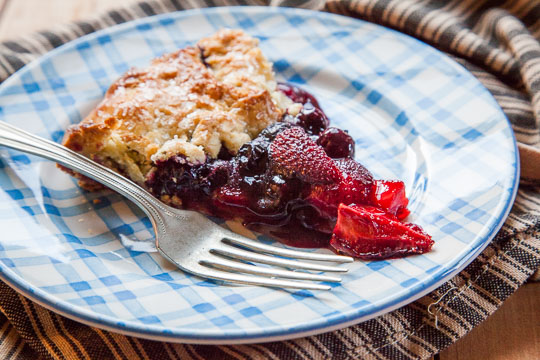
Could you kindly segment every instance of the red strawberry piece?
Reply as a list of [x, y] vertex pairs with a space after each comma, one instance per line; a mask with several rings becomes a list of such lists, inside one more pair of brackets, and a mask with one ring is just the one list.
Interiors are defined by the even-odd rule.
[[429, 251], [434, 243], [431, 237], [421, 228], [417, 225], [398, 221], [391, 215], [376, 207], [339, 204], [338, 217], [330, 243], [333, 248], [348, 255], [364, 259], [383, 259], [391, 257], [399, 257], [412, 254], [420, 254]]
[[395, 216], [397, 219], [402, 220], [408, 216], [410, 212], [407, 208], [408, 202], [406, 195], [404, 183], [402, 181], [390, 180], [376, 180], [373, 184], [373, 203], [387, 212]]
[[217, 195], [217, 199], [226, 204], [234, 206], [248, 206], [248, 200], [244, 191], [242, 191], [239, 187], [232, 185], [226, 185], [218, 189]]
[[306, 200], [316, 207], [326, 215], [335, 218], [337, 215], [337, 210], [340, 203], [348, 204], [357, 204], [372, 205], [373, 178], [370, 172], [359, 163], [350, 158], [344, 159], [334, 160], [336, 165], [342, 174], [342, 180], [337, 184], [326, 184], [313, 186], [309, 195]]
[[373, 178], [371, 174], [364, 166], [352, 159], [347, 158], [345, 159], [336, 160], [336, 164], [342, 173], [343, 179], [340, 185], [340, 195], [339, 202], [347, 204], [371, 204], [373, 185]]
[[340, 197], [341, 199], [339, 183], [337, 184], [324, 184], [316, 185], [311, 187], [310, 192], [305, 199], [308, 203], [314, 207], [319, 210], [324, 217], [331, 218], [335, 219], [337, 215], [337, 209], [340, 203]]
[[214, 198], [213, 205], [217, 215], [227, 219], [235, 218], [245, 216], [250, 214], [248, 208], [249, 204], [249, 200], [246, 193], [241, 188], [233, 184], [231, 185], [226, 185], [219, 188], [214, 192]]
[[305, 182], [312, 184], [321, 184], [336, 183], [341, 180], [341, 175], [339, 170], [333, 160], [325, 153], [324, 149], [315, 143], [306, 133], [301, 127], [291, 127], [278, 134], [271, 144], [269, 153], [272, 165], [276, 172], [280, 173], [288, 177], [295, 176]]

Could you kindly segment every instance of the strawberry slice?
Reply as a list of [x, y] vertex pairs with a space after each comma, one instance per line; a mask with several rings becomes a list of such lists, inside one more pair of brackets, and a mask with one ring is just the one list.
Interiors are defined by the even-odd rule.
[[336, 165], [342, 174], [342, 180], [337, 184], [324, 184], [313, 186], [310, 193], [306, 198], [307, 201], [316, 207], [324, 214], [333, 218], [337, 217], [337, 212], [339, 204], [355, 204], [374, 205], [372, 200], [373, 198], [372, 192], [374, 187], [373, 178], [370, 172], [359, 163], [349, 158], [334, 160]]
[[340, 185], [339, 190], [340, 194], [339, 199], [339, 203], [352, 204], [371, 204], [371, 200], [373, 187], [373, 178], [371, 174], [364, 166], [350, 158], [343, 158], [345, 159], [336, 160], [336, 163], [343, 175], [343, 179]]
[[385, 210], [389, 213], [393, 215], [399, 220], [403, 220], [408, 216], [410, 212], [407, 208], [408, 202], [406, 195], [405, 186], [402, 181], [392, 180], [376, 180], [373, 184], [373, 198], [372, 200], [375, 205]]
[[416, 225], [397, 221], [394, 217], [383, 210], [375, 207], [340, 204], [338, 211], [338, 219], [330, 243], [333, 248], [348, 255], [364, 259], [382, 259], [392, 257], [399, 257], [407, 255], [424, 253], [430, 250], [433, 244], [433, 240], [423, 229]]
[[314, 184], [326, 184], [339, 182], [341, 178], [341, 173], [332, 159], [325, 153], [324, 149], [315, 143], [306, 133], [301, 127], [292, 127], [279, 133], [270, 145], [269, 156], [270, 154], [271, 165], [275, 171], [288, 177], [296, 176], [301, 180], [307, 183]]
[[249, 202], [247, 195], [239, 186], [232, 184], [228, 184], [217, 189], [214, 194], [213, 205], [213, 209], [216, 213], [215, 215], [221, 216], [225, 218], [229, 218], [233, 217], [238, 218], [244, 217], [250, 215], [250, 211], [248, 210]]

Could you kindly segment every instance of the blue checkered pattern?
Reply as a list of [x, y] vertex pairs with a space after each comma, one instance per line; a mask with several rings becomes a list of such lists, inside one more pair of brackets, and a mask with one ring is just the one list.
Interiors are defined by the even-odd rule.
[[428, 45], [387, 29], [350, 18], [292, 9], [219, 8], [168, 14], [121, 25], [82, 38], [56, 50], [16, 74], [0, 86], [0, 119], [59, 142], [68, 124], [78, 122], [95, 106], [111, 83], [129, 67], [147, 64], [151, 58], [194, 42], [222, 27], [242, 28], [260, 39], [263, 51], [275, 64], [277, 78], [297, 83], [315, 94], [334, 124], [349, 131], [356, 140], [358, 157], [378, 178], [399, 178], [405, 181], [411, 201], [412, 219], [432, 234], [436, 244], [429, 254], [401, 259], [375, 262], [356, 261], [341, 285], [334, 285], [331, 292], [285, 291], [254, 287], [222, 286], [180, 272], [154, 252], [140, 251], [152, 238], [151, 226], [140, 210], [114, 193], [83, 193], [72, 178], [56, 169], [50, 161], [0, 148], [0, 276], [25, 294], [64, 314], [100, 326], [149, 337], [182, 341], [207, 342], [259, 341], [297, 336], [367, 319], [416, 299], [462, 269], [490, 240], [508, 212], [516, 190], [517, 167], [515, 143], [510, 126], [490, 94], [467, 71]]

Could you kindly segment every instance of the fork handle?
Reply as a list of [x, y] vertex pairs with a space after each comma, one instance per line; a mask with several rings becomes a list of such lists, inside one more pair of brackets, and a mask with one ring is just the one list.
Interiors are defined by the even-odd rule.
[[4, 122], [0, 120], [0, 144], [11, 148], [52, 160], [84, 175], [114, 190], [128, 198], [140, 207], [149, 217], [152, 222], [160, 218], [159, 213], [155, 208], [157, 207], [167, 212], [167, 206], [161, 203], [152, 195], [140, 186], [130, 180], [110, 169], [93, 161], [92, 160], [57, 143], [32, 134]]

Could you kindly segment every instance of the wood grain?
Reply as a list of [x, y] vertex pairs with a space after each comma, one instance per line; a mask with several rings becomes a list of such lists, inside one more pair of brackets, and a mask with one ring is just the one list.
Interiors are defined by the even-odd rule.
[[[540, 282], [527, 285], [520, 289], [493, 315], [469, 334], [432, 359], [444, 360], [469, 360], [484, 359], [507, 360], [535, 360], [540, 359]], [[112, 0], [0, 0], [0, 40], [10, 39], [42, 29], [49, 29], [55, 25], [92, 16], [111, 8]], [[120, 6], [135, 3], [139, 0], [115, 0], [113, 6]]]
[[0, 10], [2, 2], [6, 4], [0, 17], [0, 41], [14, 38], [21, 35], [44, 29], [49, 29], [58, 24], [66, 23], [70, 21], [83, 19], [87, 17], [94, 16], [114, 6], [121, 6], [139, 2], [136, 0], [115, 0], [114, 1], [107, 0], [0, 0]]

